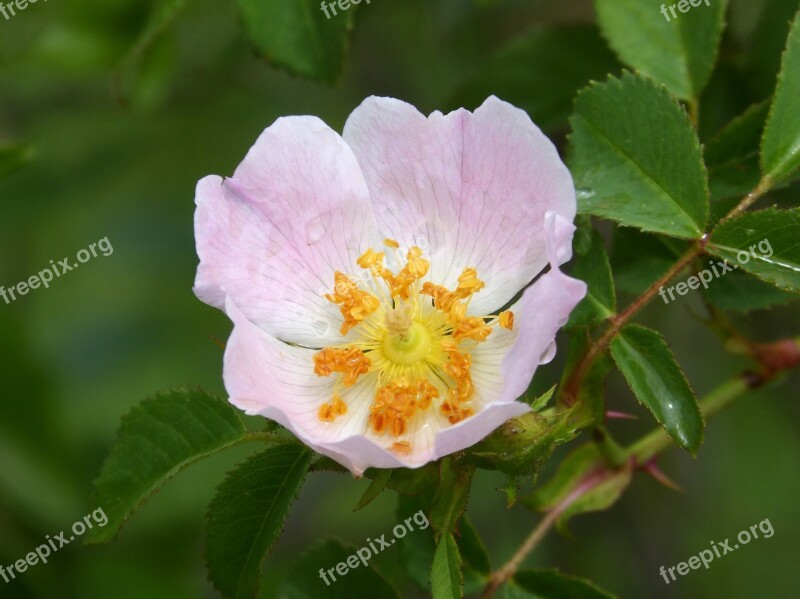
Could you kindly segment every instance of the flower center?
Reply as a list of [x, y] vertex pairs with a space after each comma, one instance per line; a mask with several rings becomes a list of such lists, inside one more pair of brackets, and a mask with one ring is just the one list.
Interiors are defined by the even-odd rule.
[[[509, 311], [487, 316], [467, 315], [470, 297], [484, 287], [474, 268], [465, 268], [454, 291], [430, 282], [420, 282], [428, 273], [430, 264], [422, 255], [420, 248], [413, 247], [407, 252], [405, 265], [395, 274], [384, 266], [385, 253], [369, 249], [356, 262], [371, 275], [362, 289], [356, 281], [340, 272], [335, 272], [334, 292], [323, 297], [339, 306], [343, 319], [341, 333], [349, 338], [345, 344], [322, 349], [314, 355], [314, 372], [319, 376], [339, 375], [335, 381], [332, 399], [319, 408], [318, 416], [321, 421], [331, 423], [348, 413], [345, 388], [356, 385], [362, 376], [370, 376], [369, 381], [375, 388], [366, 425], [375, 436], [389, 438], [391, 450], [399, 454], [409, 454], [414, 446], [407, 438], [431, 422], [428, 412], [433, 407], [452, 425], [473, 415], [479, 408], [471, 375], [472, 360], [471, 350], [491, 334], [495, 325], [512, 330], [515, 316]], [[386, 246], [394, 251], [397, 261], [402, 262], [397, 241], [385, 240]]]
[[386, 324], [388, 329], [382, 340], [381, 349], [386, 359], [394, 364], [407, 366], [421, 362], [428, 356], [432, 345], [432, 335], [428, 328], [420, 322], [413, 322], [409, 313], [404, 312], [399, 323], [396, 319], [397, 308], [387, 313]]

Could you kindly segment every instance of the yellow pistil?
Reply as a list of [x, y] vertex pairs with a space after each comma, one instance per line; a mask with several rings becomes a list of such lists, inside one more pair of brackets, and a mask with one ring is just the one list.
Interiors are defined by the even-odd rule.
[[[354, 280], [340, 272], [335, 272], [335, 291], [325, 297], [340, 307], [343, 318], [342, 334], [352, 336], [347, 342], [320, 350], [314, 356], [314, 372], [319, 376], [339, 375], [334, 387], [337, 391], [365, 380], [375, 388], [366, 422], [369, 432], [378, 437], [388, 436], [386, 448], [400, 456], [411, 454], [414, 431], [433, 422], [425, 413], [432, 409], [443, 415], [450, 424], [455, 424], [475, 414], [481, 406], [476, 395], [472, 377], [472, 348], [487, 339], [496, 324], [511, 331], [514, 325], [514, 314], [508, 310], [496, 315], [467, 315], [471, 297], [486, 287], [475, 268], [465, 268], [460, 275], [455, 290], [423, 280], [430, 270], [430, 262], [424, 258], [420, 247], [411, 247], [406, 254], [406, 262], [396, 274], [385, 267], [386, 252], [369, 249], [358, 258], [357, 264], [372, 275], [377, 296], [359, 287]], [[334, 392], [333, 399], [319, 407], [318, 419], [330, 423], [348, 412], [348, 405]], [[400, 260], [399, 244], [394, 240], [385, 238], [384, 244]]]
[[348, 409], [347, 404], [337, 395], [335, 393], [331, 401], [324, 404], [319, 408], [318, 415], [319, 419], [324, 422], [333, 422], [340, 416], [344, 415]]
[[343, 373], [343, 382], [345, 386], [352, 386], [357, 380], [359, 376], [368, 372], [372, 361], [357, 347], [351, 346], [345, 349], [331, 348], [325, 348], [313, 356], [315, 365], [314, 372], [319, 376], [327, 376], [335, 372]]

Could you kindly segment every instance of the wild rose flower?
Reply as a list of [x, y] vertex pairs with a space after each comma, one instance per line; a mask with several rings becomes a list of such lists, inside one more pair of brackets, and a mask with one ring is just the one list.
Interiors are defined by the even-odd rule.
[[[394, 99], [369, 97], [350, 115], [341, 137], [315, 116], [282, 117], [264, 131], [231, 178], [205, 177], [197, 185], [195, 225], [199, 266], [194, 291], [201, 300], [224, 310], [235, 324], [224, 357], [224, 380], [232, 404], [252, 415], [261, 415], [284, 425], [309, 446], [360, 475], [367, 467], [417, 467], [475, 444], [502, 423], [530, 409], [516, 399], [524, 393], [538, 365], [553, 359], [555, 335], [585, 293], [585, 283], [565, 276], [558, 267], [570, 258], [576, 202], [572, 179], [552, 144], [522, 111], [492, 96], [473, 113], [463, 110], [426, 117], [409, 104]], [[528, 286], [549, 263], [550, 270]], [[503, 310], [524, 289], [520, 300]]]

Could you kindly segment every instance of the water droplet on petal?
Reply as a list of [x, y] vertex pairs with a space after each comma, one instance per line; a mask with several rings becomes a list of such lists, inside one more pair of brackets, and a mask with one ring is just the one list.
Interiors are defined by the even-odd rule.
[[539, 361], [540, 364], [546, 364], [550, 362], [555, 357], [556, 351], [556, 341], [551, 341], [550, 343], [542, 354]]
[[319, 215], [313, 218], [306, 223], [306, 240], [308, 245], [313, 245], [320, 241], [323, 238], [327, 231], [330, 218], [328, 214], [322, 214], [324, 215]]
[[595, 191], [593, 189], [586, 187], [580, 187], [576, 189], [576, 196], [578, 200], [584, 200], [592, 198], [595, 194]]

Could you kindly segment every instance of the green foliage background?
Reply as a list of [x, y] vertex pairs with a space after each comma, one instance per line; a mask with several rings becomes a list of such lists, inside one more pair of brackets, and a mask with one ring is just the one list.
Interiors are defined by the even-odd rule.
[[[40, 2], [0, 25], [0, 144], [19, 144], [0, 183], [0, 284], [8, 287], [107, 235], [115, 250], [9, 305], [0, 302], [0, 564], [10, 564], [94, 509], [89, 492], [123, 415], [142, 398], [165, 388], [193, 384], [221, 393], [221, 350], [209, 337], [226, 338], [230, 327], [225, 316], [194, 299], [191, 289], [196, 263], [192, 225], [194, 183], [207, 173], [230, 174], [262, 129], [283, 114], [316, 114], [340, 131], [349, 112], [368, 94], [390, 95], [412, 102], [424, 112], [476, 106], [491, 93], [525, 108], [564, 151], [573, 97], [591, 78], [600, 81], [622, 69], [597, 30], [590, 1], [376, 0], [353, 9], [330, 27], [355, 29], [337, 88], [300, 79], [265, 64], [258, 56], [297, 46], [289, 35], [277, 51], [262, 39], [249, 44], [236, 1], [202, 0], [163, 3], [128, 0], [85, 0], [79, 3]], [[790, 597], [797, 584], [796, 562], [800, 528], [796, 505], [800, 493], [799, 376], [795, 372], [787, 382], [759, 390], [711, 422], [696, 459], [674, 449], [661, 465], [687, 492], [676, 495], [645, 476], [636, 476], [631, 489], [609, 512], [578, 517], [570, 526], [572, 538], [552, 535], [529, 561], [531, 566], [552, 567], [592, 580], [623, 597]], [[245, 445], [192, 468], [156, 495], [112, 545], [86, 548], [75, 542], [9, 585], [0, 581], [0, 598], [190, 598], [215, 596], [202, 564], [202, 514], [223, 474], [255, 449]], [[700, 133], [704, 144], [725, 123], [771, 93], [796, 0], [732, 0], [719, 63], [702, 98]], [[394, 494], [384, 494], [360, 512], [351, 512], [368, 483], [321, 472], [310, 477], [268, 562], [261, 597], [278, 597], [278, 584], [318, 538], [334, 535], [357, 548], [368, 538], [389, 532], [396, 523]], [[691, 294], [665, 306], [656, 298], [642, 320], [664, 333], [698, 396], [744, 366], [722, 355], [717, 341], [699, 322], [700, 296]], [[501, 476], [479, 470], [468, 512], [497, 566], [509, 556], [538, 518], [521, 508], [505, 510]], [[768, 517], [776, 532], [666, 586], [657, 571], [678, 562]], [[763, 340], [798, 334], [797, 302], [765, 314], [736, 316], [740, 327]], [[609, 408], [640, 414], [641, 419], [616, 426], [622, 440], [633, 440], [653, 426], [617, 372], [610, 377]], [[564, 343], [555, 363], [537, 373], [536, 390], [544, 391], [558, 380], [567, 353]], [[376, 564], [388, 578], [399, 579], [398, 561], [409, 551], [399, 546], [381, 554]], [[783, 207], [800, 206], [797, 183], [770, 197]], [[620, 291], [624, 262], [611, 255]], [[335, 78], [326, 54], [322, 78]], [[400, 586], [403, 596], [417, 596], [413, 588]]]

